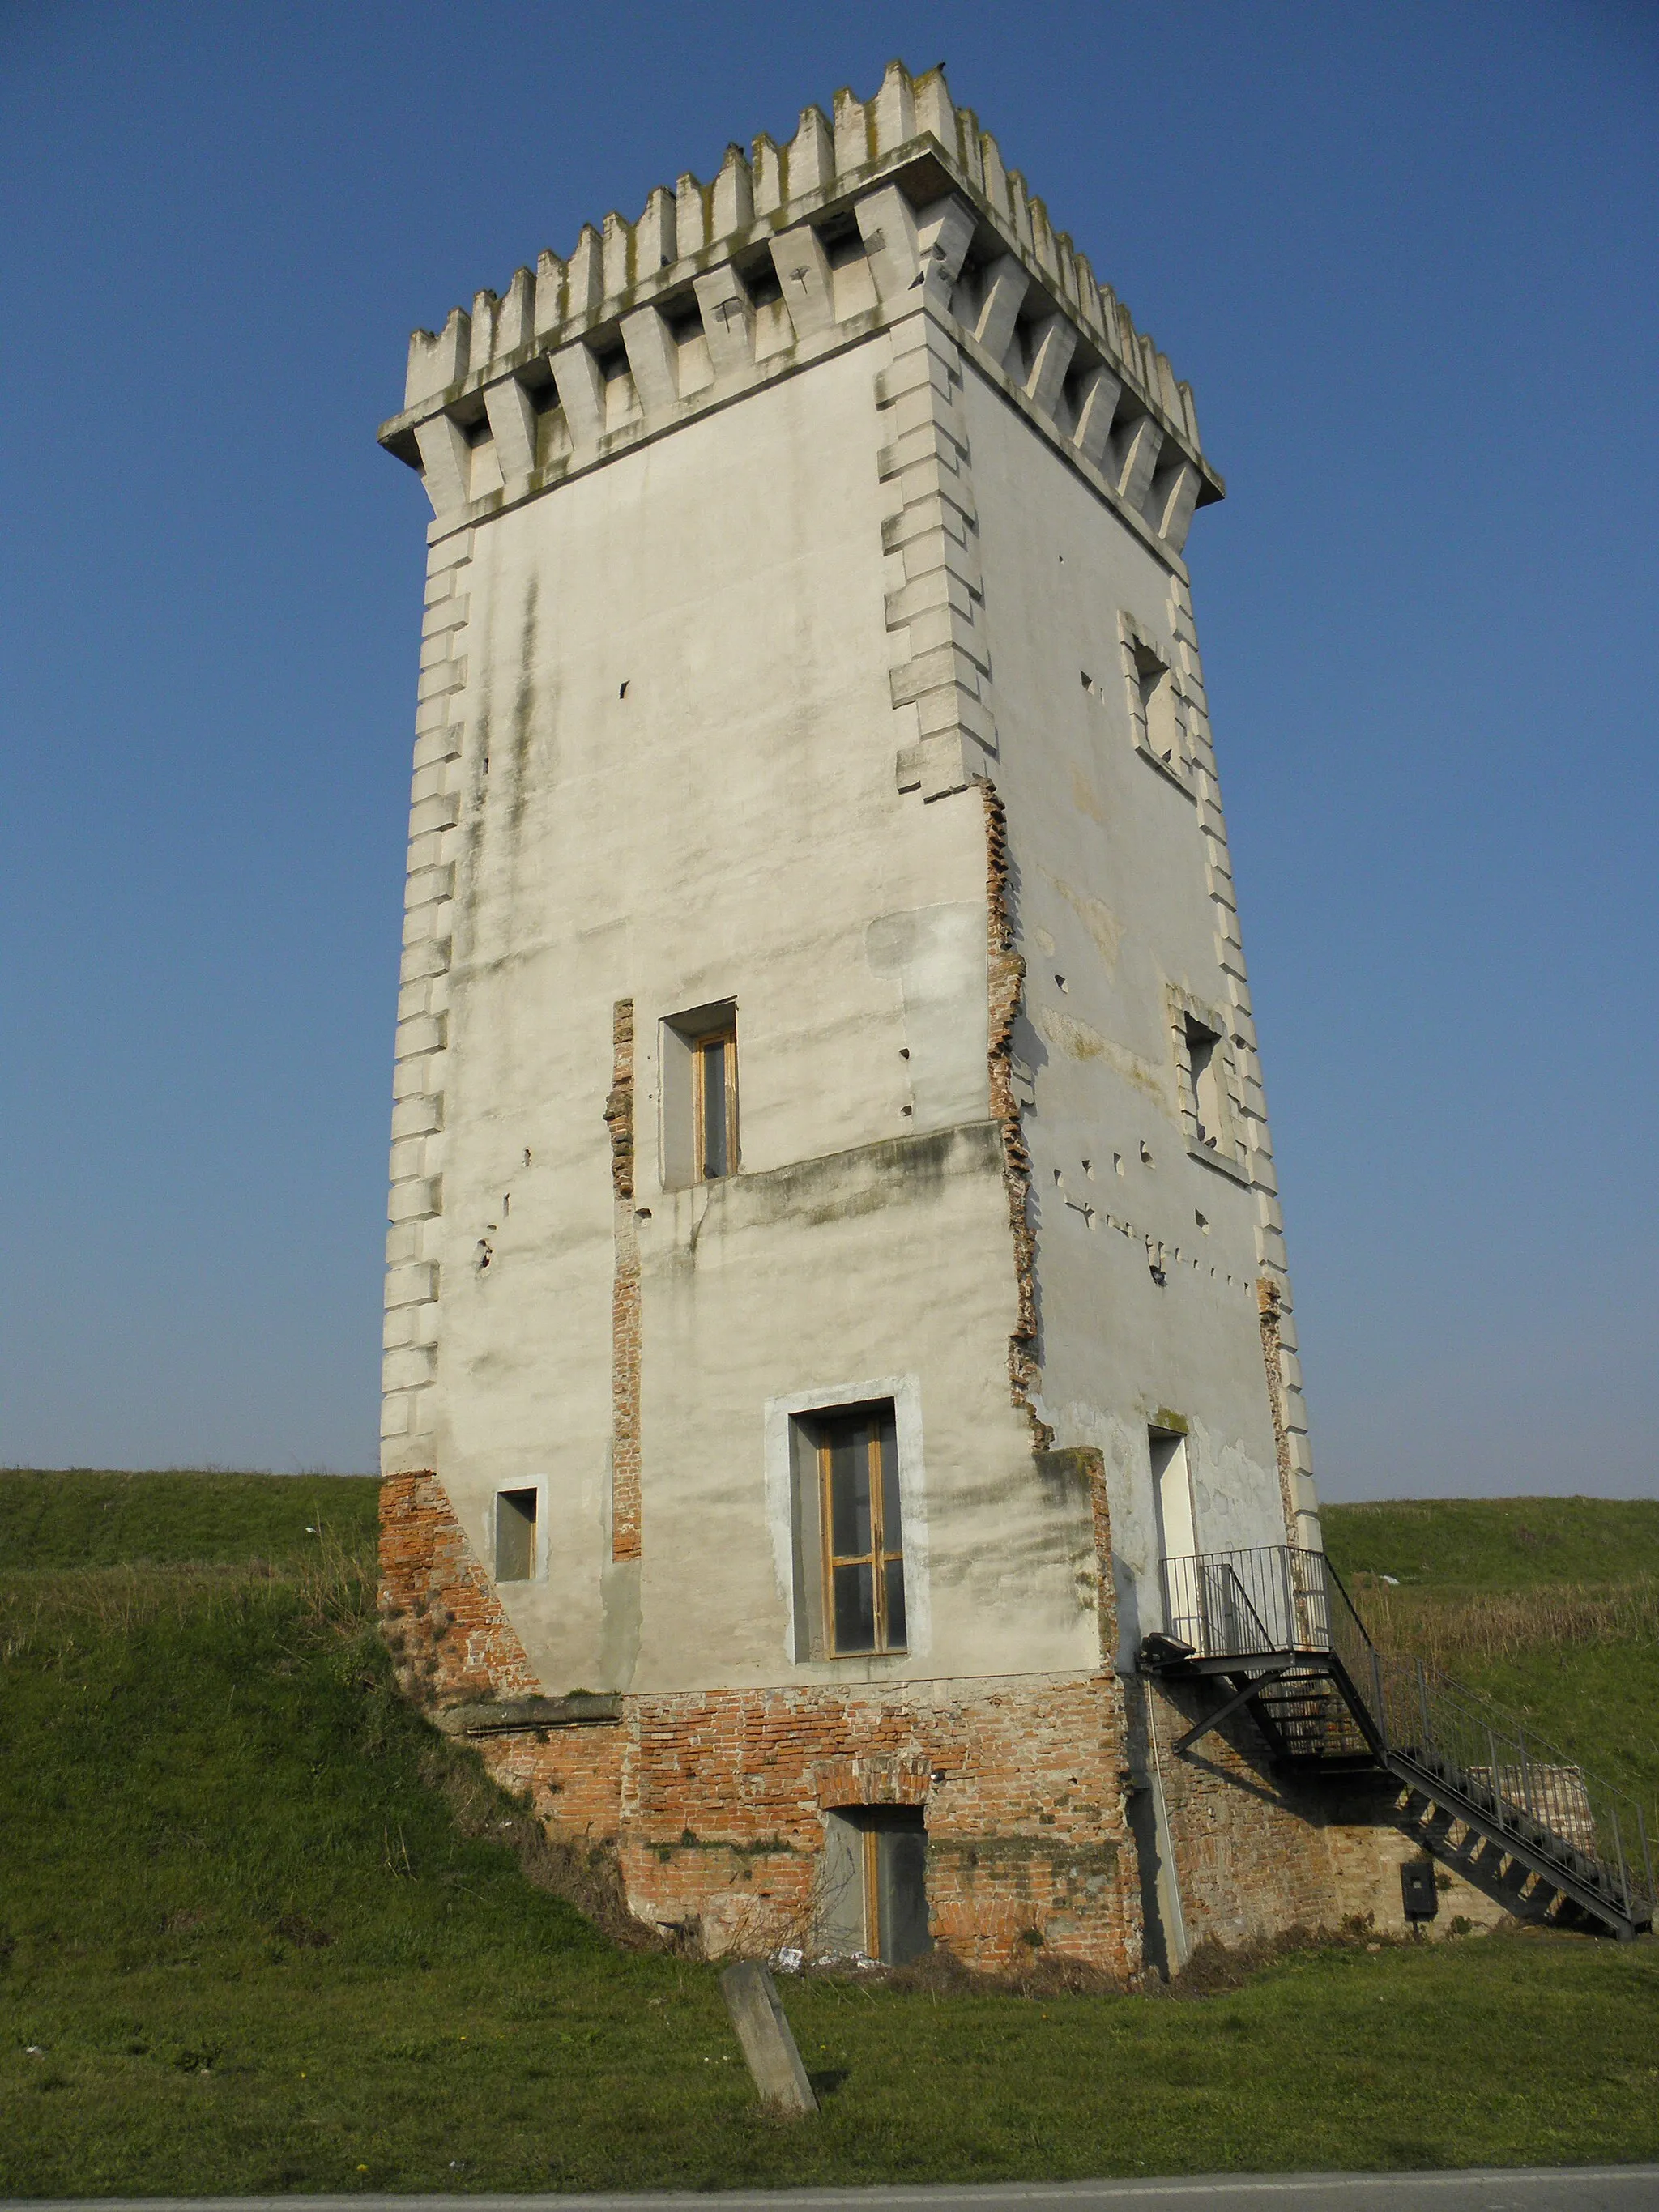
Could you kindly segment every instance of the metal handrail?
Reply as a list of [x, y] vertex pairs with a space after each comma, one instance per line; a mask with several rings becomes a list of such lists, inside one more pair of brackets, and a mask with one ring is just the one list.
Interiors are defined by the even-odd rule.
[[1339, 1575], [1322, 1552], [1272, 1545], [1165, 1559], [1160, 1567], [1165, 1635], [1197, 1659], [1249, 1661], [1293, 1654], [1336, 1674], [1352, 1714], [1379, 1759], [1457, 1796], [1492, 1833], [1550, 1859], [1628, 1917], [1653, 1910], [1656, 1896], [1651, 1849], [1642, 1806], [1507, 1713], [1413, 1654], [1384, 1654], [1375, 1646]]

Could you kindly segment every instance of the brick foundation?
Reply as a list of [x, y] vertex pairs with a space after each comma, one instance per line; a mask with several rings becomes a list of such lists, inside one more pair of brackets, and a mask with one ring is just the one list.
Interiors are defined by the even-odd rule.
[[423, 1703], [451, 1703], [505, 1695], [533, 1694], [539, 1687], [520, 1640], [499, 1605], [493, 1584], [471, 1551], [434, 1474], [419, 1474], [385, 1478], [380, 1490], [380, 1607], [385, 1632], [404, 1689]]
[[[910, 1803], [925, 1810], [930, 1920], [936, 1944], [979, 1970], [1004, 1968], [1041, 1948], [1129, 1978], [1142, 1970], [1142, 1874], [1127, 1818], [1129, 1719], [1160, 1786], [1188, 1940], [1234, 1946], [1369, 1917], [1380, 1932], [1404, 1930], [1397, 1867], [1430, 1848], [1447, 1877], [1437, 1933], [1458, 1917], [1479, 1928], [1525, 1906], [1522, 1889], [1455, 1830], [1435, 1827], [1390, 1784], [1361, 1777], [1347, 1786], [1285, 1784], [1249, 1721], [1237, 1717], [1176, 1759], [1169, 1746], [1206, 1708], [1206, 1692], [1134, 1681], [1127, 1689], [1105, 1663], [1091, 1674], [624, 1696], [616, 1722], [508, 1729], [475, 1739], [489, 1772], [529, 1800], [550, 1831], [617, 1851], [630, 1907], [644, 1921], [694, 1929], [710, 1954], [811, 1943], [826, 1813], [841, 1807]], [[404, 1688], [428, 1706], [536, 1694], [542, 1687], [434, 1475], [390, 1478], [382, 1492], [381, 1613]], [[1092, 1485], [1103, 1561], [1110, 1541], [1096, 1454], [1057, 1454]], [[1103, 1647], [1112, 1648], [1109, 1567], [1103, 1576]]]
[[[550, 1829], [617, 1849], [632, 1910], [649, 1922], [696, 1925], [708, 1951], [763, 1950], [810, 1936], [825, 1813], [839, 1805], [921, 1804], [929, 1829], [928, 1888], [934, 1940], [974, 1967], [1002, 1966], [1044, 1946], [1126, 1977], [1141, 1967], [1138, 1875], [1126, 1821], [1123, 1707], [1116, 1677], [1103, 1670], [1089, 1674], [624, 1697], [617, 1723], [511, 1730], [476, 1739], [489, 1770], [507, 1787], [526, 1792]], [[405, 1686], [428, 1704], [536, 1693], [539, 1686], [434, 1475], [389, 1480], [383, 1492], [381, 1611]]]

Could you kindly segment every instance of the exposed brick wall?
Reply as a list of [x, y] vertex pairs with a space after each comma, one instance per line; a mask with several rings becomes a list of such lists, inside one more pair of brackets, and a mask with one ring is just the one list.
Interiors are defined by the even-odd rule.
[[[973, 1967], [1003, 1967], [1041, 1946], [1128, 1978], [1142, 1967], [1141, 1886], [1126, 1813], [1128, 1731], [1124, 1685], [1109, 1667], [1116, 1640], [1108, 1507], [1101, 1455], [1085, 1448], [1048, 1455], [1055, 1473], [1086, 1485], [1093, 1511], [1103, 1663], [1091, 1674], [625, 1697], [617, 1723], [510, 1730], [473, 1739], [492, 1775], [530, 1799], [551, 1831], [617, 1850], [632, 1910], [644, 1920], [695, 1927], [709, 1951], [764, 1951], [811, 1936], [826, 1814], [838, 1807], [908, 1803], [925, 1808], [930, 1914], [935, 1941]], [[1381, 1933], [1404, 1930], [1397, 1868], [1428, 1848], [1449, 1879], [1435, 1933], [1447, 1933], [1455, 1917], [1480, 1928], [1528, 1906], [1527, 1883], [1482, 1844], [1383, 1780], [1285, 1785], [1249, 1719], [1238, 1715], [1176, 1759], [1170, 1746], [1216, 1699], [1216, 1689], [1134, 1683], [1158, 1768], [1188, 1940], [1235, 1944], [1369, 1917]], [[381, 1613], [404, 1687], [424, 1704], [442, 1705], [534, 1693], [542, 1686], [433, 1474], [390, 1478], [382, 1485]]]
[[988, 856], [988, 908], [989, 992], [988, 1061], [991, 1110], [1000, 1128], [1017, 1291], [1017, 1322], [1010, 1339], [1008, 1361], [1012, 1401], [1026, 1415], [1036, 1450], [1047, 1450], [1054, 1432], [1038, 1416], [1030, 1395], [1039, 1382], [1035, 1278], [1036, 1238], [1028, 1216], [1031, 1165], [1012, 1085], [1012, 1037], [1023, 994], [1026, 963], [1017, 950], [1010, 901], [1006, 805], [988, 779], [979, 782], [985, 808]]
[[1220, 1700], [1216, 1686], [1146, 1685], [1150, 1747], [1161, 1776], [1182, 1905], [1189, 1942], [1212, 1939], [1229, 1946], [1269, 1938], [1291, 1927], [1334, 1928], [1341, 1921], [1322, 1831], [1304, 1808], [1289, 1803], [1273, 1774], [1251, 1723], [1241, 1717], [1206, 1735], [1185, 1756], [1173, 1757], [1170, 1744]]
[[621, 1791], [629, 1733], [623, 1723], [514, 1731], [473, 1739], [489, 1771], [502, 1786], [516, 1793], [529, 1792], [533, 1808], [550, 1829], [589, 1844], [614, 1845], [619, 1833]]
[[539, 1687], [521, 1644], [499, 1604], [494, 1584], [472, 1552], [435, 1475], [428, 1473], [385, 1478], [380, 1490], [380, 1611], [404, 1690], [424, 1703], [456, 1703], [476, 1698], [533, 1693]]
[[613, 1075], [604, 1117], [611, 1135], [615, 1221], [615, 1259], [612, 1301], [612, 1359], [611, 1539], [613, 1560], [637, 1559], [641, 1555], [642, 1520], [641, 1400], [641, 1274], [635, 1212], [635, 1011], [632, 999], [616, 1001], [613, 1012]]
[[[626, 1697], [618, 1723], [512, 1730], [473, 1739], [493, 1775], [531, 1799], [550, 1828], [617, 1850], [633, 1910], [649, 1921], [696, 1924], [710, 1951], [763, 1949], [809, 1934], [826, 1813], [838, 1806], [907, 1802], [925, 1806], [929, 1839], [928, 1892], [936, 1940], [972, 1966], [995, 1966], [1027, 1954], [1032, 1939], [1123, 1976], [1140, 1970], [1138, 1879], [1125, 1814], [1126, 1765], [1121, 1685], [1106, 1668], [1092, 1674]], [[393, 1478], [382, 1486], [381, 1612], [405, 1686], [429, 1705], [535, 1693], [540, 1686], [434, 1475]]]

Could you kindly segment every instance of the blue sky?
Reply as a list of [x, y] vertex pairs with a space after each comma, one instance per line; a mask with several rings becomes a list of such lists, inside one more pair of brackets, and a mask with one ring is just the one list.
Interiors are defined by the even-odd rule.
[[0, 1458], [15, 1464], [371, 1466], [390, 1059], [425, 503], [416, 478], [375, 448], [374, 425], [400, 403], [405, 333], [685, 168], [711, 175], [729, 138], [789, 134], [803, 103], [873, 88], [892, 54], [949, 79], [1187, 379], [1231, 497], [1200, 516], [1188, 545], [1267, 1075], [1321, 1480], [1329, 1496], [1656, 1491], [1655, 759], [1659, 11], [1648, 4], [1231, 5], [680, 9], [514, 3], [119, 7], [10, 0], [0, 9], [0, 187], [12, 399], [0, 420], [0, 720], [6, 755], [0, 870]]

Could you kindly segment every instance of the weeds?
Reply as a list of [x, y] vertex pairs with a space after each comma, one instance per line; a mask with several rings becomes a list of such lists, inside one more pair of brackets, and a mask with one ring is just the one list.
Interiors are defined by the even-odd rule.
[[1601, 1589], [1573, 1584], [1548, 1584], [1516, 1591], [1395, 1588], [1363, 1571], [1352, 1577], [1352, 1592], [1375, 1643], [1385, 1649], [1413, 1651], [1454, 1674], [1470, 1663], [1483, 1665], [1553, 1648], [1565, 1652], [1600, 1644], [1659, 1642], [1659, 1577]]

